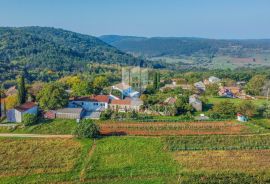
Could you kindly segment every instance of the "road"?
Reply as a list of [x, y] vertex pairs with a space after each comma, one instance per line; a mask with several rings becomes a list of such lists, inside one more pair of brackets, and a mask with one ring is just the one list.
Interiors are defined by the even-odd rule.
[[0, 137], [12, 137], [27, 138], [72, 138], [75, 136], [71, 135], [53, 135], [37, 134], [20, 134], [4, 133], [0, 133]]

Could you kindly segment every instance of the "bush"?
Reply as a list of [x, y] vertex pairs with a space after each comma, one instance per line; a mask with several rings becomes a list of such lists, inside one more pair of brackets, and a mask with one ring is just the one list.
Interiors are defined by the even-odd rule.
[[100, 120], [106, 120], [111, 119], [111, 117], [113, 113], [110, 109], [107, 110], [101, 113]]
[[99, 136], [100, 134], [99, 130], [99, 126], [93, 122], [94, 121], [87, 119], [85, 119], [78, 123], [78, 124], [76, 128], [74, 133], [77, 138], [95, 138]]
[[27, 113], [23, 115], [23, 118], [22, 123], [26, 126], [28, 126], [36, 124], [37, 120], [38, 120], [36, 115]]

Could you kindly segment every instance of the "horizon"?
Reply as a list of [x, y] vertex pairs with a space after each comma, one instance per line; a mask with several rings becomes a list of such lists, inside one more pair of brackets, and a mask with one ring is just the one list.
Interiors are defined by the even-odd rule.
[[59, 28], [93, 36], [112, 35], [147, 37], [185, 37], [215, 39], [235, 39], [239, 40], [246, 39], [270, 39], [270, 26], [268, 23], [270, 15], [268, 9], [270, 2], [266, 0], [257, 1], [253, 0], [240, 0], [236, 2], [232, 0], [224, 2], [217, 2], [213, 0], [207, 0], [202, 4], [197, 3], [196, 0], [184, 0], [180, 2], [175, 0], [166, 1], [164, 0], [150, 0], [146, 2], [139, 0], [135, 2], [133, 1], [116, 0], [113, 2], [106, 2], [103, 0], [94, 0], [86, 2], [81, 0], [77, 1], [73, 0], [60, 1], [44, 0], [40, 1], [28, 0], [23, 1], [15, 0], [4, 1], [0, 1], [0, 26], [5, 27], [19, 27], [34, 26]]

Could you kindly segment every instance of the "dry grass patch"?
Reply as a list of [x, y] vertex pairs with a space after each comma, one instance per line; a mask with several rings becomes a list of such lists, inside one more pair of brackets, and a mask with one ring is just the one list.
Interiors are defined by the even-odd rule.
[[69, 171], [73, 168], [79, 155], [81, 151], [81, 144], [71, 139], [27, 139], [5, 138], [0, 138], [0, 161], [0, 177], [15, 176], [20, 176], [36, 174], [61, 173]]
[[270, 150], [227, 150], [225, 151], [221, 150], [216, 151], [180, 151], [173, 153], [175, 159], [183, 166], [189, 171], [209, 171], [222, 172], [226, 171], [233, 172], [244, 172], [253, 173], [266, 172], [270, 173]]

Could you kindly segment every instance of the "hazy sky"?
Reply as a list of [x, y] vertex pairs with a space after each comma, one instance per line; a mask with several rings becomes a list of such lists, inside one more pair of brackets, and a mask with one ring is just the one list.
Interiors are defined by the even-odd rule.
[[270, 0], [0, 0], [0, 26], [35, 26], [33, 25], [56, 27], [97, 36], [107, 34], [131, 35], [144, 36], [177, 36], [181, 37], [186, 36], [213, 38], [270, 38]]

